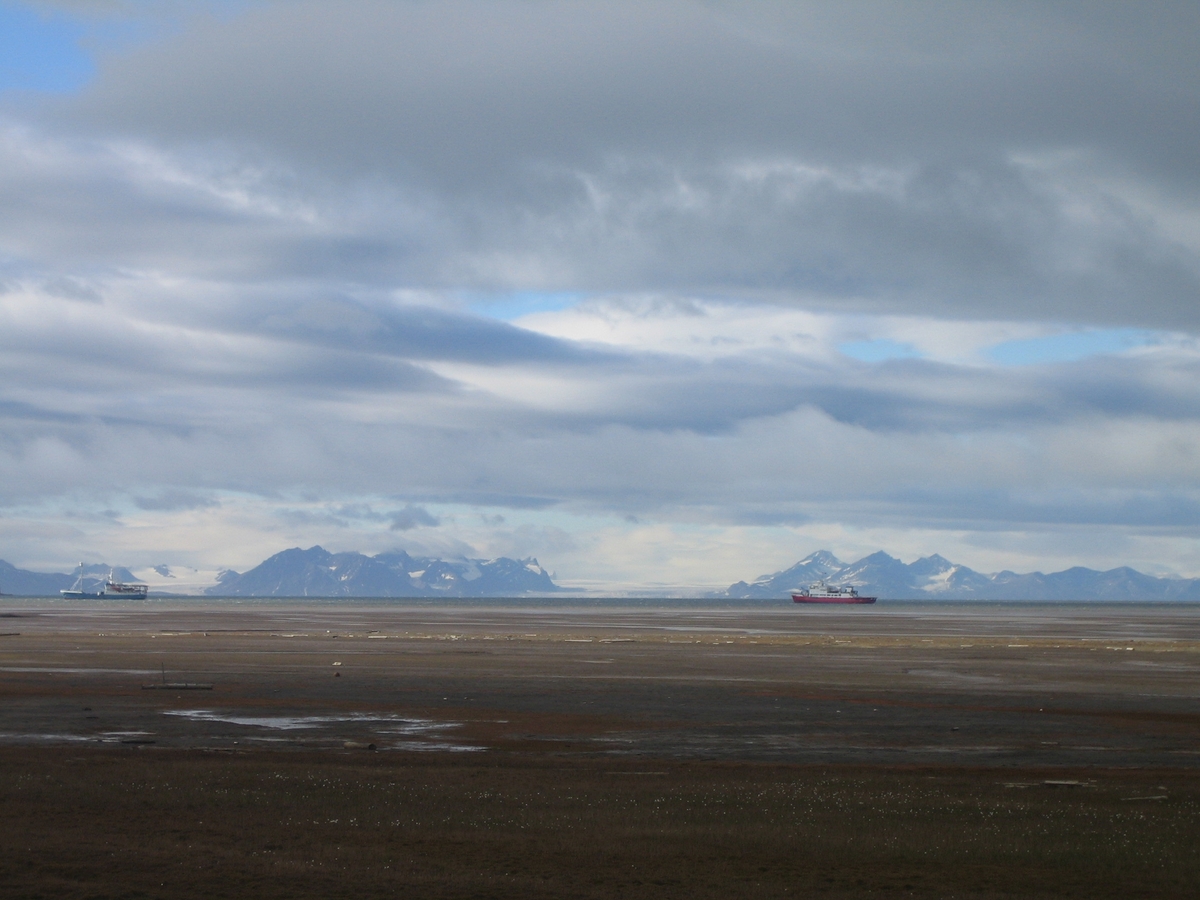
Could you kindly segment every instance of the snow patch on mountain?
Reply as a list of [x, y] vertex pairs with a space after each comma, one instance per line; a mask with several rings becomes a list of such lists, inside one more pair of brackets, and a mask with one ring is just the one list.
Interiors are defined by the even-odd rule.
[[211, 596], [432, 597], [509, 597], [549, 595], [560, 591], [535, 558], [516, 560], [504, 557], [487, 560], [414, 558], [399, 550], [370, 557], [356, 552], [332, 553], [317, 545], [306, 550], [295, 548], [276, 554], [246, 573], [225, 578], [205, 592]]
[[794, 591], [822, 580], [831, 586], [853, 586], [860, 594], [883, 599], [1096, 600], [1200, 600], [1200, 579], [1155, 578], [1125, 567], [1102, 572], [1079, 567], [1048, 575], [1037, 573], [1021, 575], [1007, 570], [987, 576], [934, 554], [907, 565], [881, 551], [846, 565], [827, 551], [817, 551], [791, 567], [773, 574], [761, 576], [751, 583], [740, 581], [712, 597], [735, 599], [786, 599]]

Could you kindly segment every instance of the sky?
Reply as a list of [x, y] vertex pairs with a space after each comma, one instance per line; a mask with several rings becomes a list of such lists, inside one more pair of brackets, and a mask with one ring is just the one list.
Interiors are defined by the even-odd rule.
[[882, 549], [907, 561], [936, 552], [983, 572], [1130, 565], [1150, 573], [1200, 577], [1200, 14], [1195, 2], [579, 2], [86, 0], [0, 3], [0, 558], [29, 569], [66, 571], [78, 561], [246, 569], [287, 546], [476, 557], [536, 556], [560, 583], [596, 591], [700, 590], [782, 569], [822, 547], [849, 561]]

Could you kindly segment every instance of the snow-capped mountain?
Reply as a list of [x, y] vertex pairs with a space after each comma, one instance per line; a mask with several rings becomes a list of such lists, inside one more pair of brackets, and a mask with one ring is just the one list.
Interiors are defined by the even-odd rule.
[[411, 557], [401, 550], [370, 557], [356, 552], [332, 553], [318, 546], [305, 550], [295, 548], [280, 552], [244, 574], [222, 572], [218, 584], [204, 591], [210, 596], [433, 597], [507, 597], [556, 593], [559, 589], [536, 559], [515, 560], [504, 557], [488, 560], [469, 559], [449, 560]]
[[[153, 595], [377, 597], [508, 597], [548, 595], [562, 591], [535, 559], [515, 560], [504, 557], [490, 560], [415, 558], [401, 550], [370, 557], [354, 552], [333, 554], [316, 545], [306, 550], [295, 548], [278, 553], [245, 573], [164, 565], [133, 569], [97, 564], [84, 566], [84, 574], [94, 584], [102, 584], [110, 574], [118, 581], [147, 583]], [[740, 581], [712, 597], [735, 599], [787, 599], [792, 590], [823, 580], [833, 586], [854, 586], [860, 594], [889, 599], [1095, 600], [1200, 600], [1200, 579], [1154, 578], [1124, 566], [1104, 572], [1078, 567], [1051, 574], [1004, 571], [986, 576], [934, 554], [907, 565], [881, 551], [847, 564], [822, 549], [785, 570], [760, 577], [751, 583]], [[79, 573], [40, 573], [19, 569], [0, 559], [0, 592], [20, 596], [54, 596], [74, 583]]]
[[[232, 570], [205, 570], [164, 564], [133, 570], [94, 563], [83, 568], [88, 589], [99, 589], [111, 574], [118, 581], [148, 584], [152, 595], [266, 596], [363, 597], [514, 597], [556, 593], [561, 590], [534, 558], [515, 560], [504, 557], [488, 560], [415, 558], [400, 550], [371, 557], [355, 552], [333, 554], [316, 545], [306, 550], [295, 548], [278, 553], [242, 575]], [[73, 573], [40, 573], [19, 569], [0, 559], [0, 593], [19, 596], [57, 596], [60, 590], [73, 586], [80, 570]]]
[[953, 563], [937, 554], [906, 564], [880, 551], [851, 564], [843, 563], [827, 551], [817, 551], [784, 571], [761, 576], [752, 583], [738, 582], [716, 596], [738, 599], [786, 599], [793, 590], [822, 580], [833, 586], [854, 586], [860, 594], [895, 599], [1086, 600], [1200, 600], [1200, 579], [1155, 578], [1125, 567], [1104, 572], [1078, 567], [1047, 575], [1040, 573], [1020, 575], [1008, 570], [988, 576]]

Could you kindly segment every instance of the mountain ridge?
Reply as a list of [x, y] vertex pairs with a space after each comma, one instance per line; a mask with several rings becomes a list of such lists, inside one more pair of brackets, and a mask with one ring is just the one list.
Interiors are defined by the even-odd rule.
[[[513, 597], [557, 593], [561, 590], [535, 558], [451, 559], [413, 557], [401, 549], [370, 557], [356, 552], [331, 553], [318, 545], [305, 550], [296, 547], [275, 554], [243, 574], [226, 568], [215, 575], [216, 583], [197, 586], [196, 594], [215, 597], [302, 596], [319, 597]], [[0, 591], [9, 596], [53, 596], [74, 584], [79, 570], [70, 574], [30, 572], [0, 560]], [[103, 579], [111, 571], [118, 580], [138, 581], [127, 568], [94, 564], [84, 567], [89, 580]], [[164, 581], [174, 577], [170, 566], [151, 567]], [[152, 584], [151, 594], [175, 593]]]
[[1049, 601], [1062, 600], [1200, 600], [1200, 579], [1157, 578], [1124, 566], [1102, 571], [1077, 566], [1060, 572], [1019, 574], [1006, 570], [988, 576], [934, 554], [906, 564], [880, 550], [853, 563], [844, 563], [827, 550], [818, 550], [789, 568], [757, 578], [754, 582], [739, 581], [709, 597], [727, 599], [787, 599], [792, 591], [821, 580], [833, 586], [853, 586], [860, 594], [888, 599], [997, 600]]
[[[817, 550], [789, 568], [730, 585], [729, 589], [703, 595], [700, 599], [787, 600], [791, 591], [822, 580], [834, 586], [853, 586], [862, 594], [886, 599], [1055, 601], [1060, 600], [1200, 600], [1200, 579], [1158, 578], [1124, 566], [1102, 572], [1077, 566], [1059, 572], [1019, 574], [1010, 570], [985, 575], [933, 553], [908, 565], [880, 550], [853, 563], [842, 562], [828, 550]], [[207, 574], [205, 583], [190, 582], [196, 593], [211, 596], [412, 597], [509, 597], [551, 595], [570, 590], [557, 585], [535, 558], [451, 559], [413, 557], [401, 549], [370, 556], [355, 552], [332, 553], [317, 545], [304, 550], [298, 547], [279, 552], [243, 574], [228, 569]], [[74, 583], [77, 573], [41, 573], [22, 570], [0, 559], [0, 591], [9, 596], [54, 596]], [[88, 577], [104, 578], [111, 570], [105, 563], [85, 566]], [[111, 571], [119, 581], [138, 581], [128, 569], [112, 566]], [[151, 567], [164, 579], [173, 578], [171, 566]], [[152, 594], [175, 593], [152, 585]]]
[[555, 593], [560, 590], [534, 557], [516, 561], [510, 558], [445, 560], [437, 558], [413, 557], [403, 550], [390, 551], [371, 557], [354, 551], [333, 553], [316, 544], [306, 550], [296, 547], [277, 553], [245, 573], [223, 572], [218, 584], [204, 591], [209, 596], [420, 597], [470, 597], [515, 596]]
[[[18, 568], [4, 560], [0, 560], [0, 590], [4, 595], [19, 596], [56, 596], [61, 590], [72, 588], [81, 573], [77, 567], [72, 573], [40, 573]], [[126, 567], [111, 567], [106, 564], [91, 564], [83, 567], [85, 590], [99, 590], [110, 576], [118, 582], [128, 582], [137, 580]]]

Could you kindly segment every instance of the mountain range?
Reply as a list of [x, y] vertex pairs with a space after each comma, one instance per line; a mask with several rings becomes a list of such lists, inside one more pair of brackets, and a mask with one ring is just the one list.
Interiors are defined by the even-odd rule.
[[[138, 571], [98, 564], [83, 567], [90, 585], [112, 575], [117, 581], [150, 583], [152, 593], [202, 593], [216, 597], [510, 597], [548, 595], [562, 591], [534, 558], [519, 560], [503, 557], [489, 560], [413, 557], [401, 550], [370, 556], [355, 552], [332, 553], [317, 545], [306, 550], [295, 548], [279, 552], [243, 574], [230, 570], [206, 572], [162, 565]], [[787, 599], [791, 591], [821, 581], [833, 586], [853, 586], [862, 594], [887, 599], [1008, 600], [1200, 600], [1200, 579], [1157, 578], [1123, 566], [1104, 572], [1078, 567], [1051, 574], [1003, 572], [988, 575], [954, 564], [937, 554], [906, 564], [881, 551], [847, 564], [822, 549], [780, 572], [762, 576], [750, 583], [739, 581], [724, 591], [707, 595], [711, 599], [771, 600]], [[30, 572], [0, 560], [0, 592], [20, 596], [53, 596], [74, 583], [80, 570], [67, 574]]]
[[210, 596], [425, 597], [507, 597], [557, 592], [558, 588], [534, 558], [515, 560], [505, 557], [488, 560], [469, 559], [447, 560], [411, 556], [400, 550], [369, 557], [357, 552], [332, 553], [317, 545], [306, 550], [295, 548], [277, 553], [246, 573], [225, 572], [218, 576], [218, 584], [204, 591]]
[[[4, 560], [0, 560], [0, 592], [10, 595], [23, 596], [55, 596], [61, 590], [71, 588], [81, 573], [78, 569], [68, 574], [34, 572], [17, 568]], [[110, 577], [119, 582], [130, 582], [138, 580], [128, 569], [100, 564], [84, 566], [83, 571], [85, 586], [88, 590], [94, 590]]]
[[[111, 574], [116, 581], [150, 583], [152, 594], [166, 593], [203, 594], [220, 597], [512, 597], [558, 593], [559, 589], [535, 558], [519, 560], [503, 557], [489, 560], [471, 559], [448, 560], [410, 556], [401, 549], [371, 557], [356, 552], [332, 553], [317, 545], [308, 549], [293, 548], [274, 555], [244, 574], [229, 570], [209, 574], [207, 582], [197, 582], [197, 570], [161, 565], [133, 572], [125, 568], [98, 564], [84, 566], [86, 587], [93, 591]], [[61, 589], [72, 587], [79, 574], [40, 573], [19, 569], [0, 559], [0, 592], [18, 596], [56, 596]]]
[[740, 581], [714, 596], [729, 599], [786, 599], [793, 590], [821, 581], [833, 586], [854, 586], [861, 595], [890, 599], [1089, 600], [1200, 600], [1200, 579], [1157, 578], [1123, 566], [1105, 572], [1079, 567], [1051, 574], [1018, 574], [1009, 570], [987, 575], [953, 563], [936, 554], [908, 564], [879, 551], [853, 563], [844, 563], [827, 550], [817, 551], [786, 570], [761, 576], [752, 583]]

